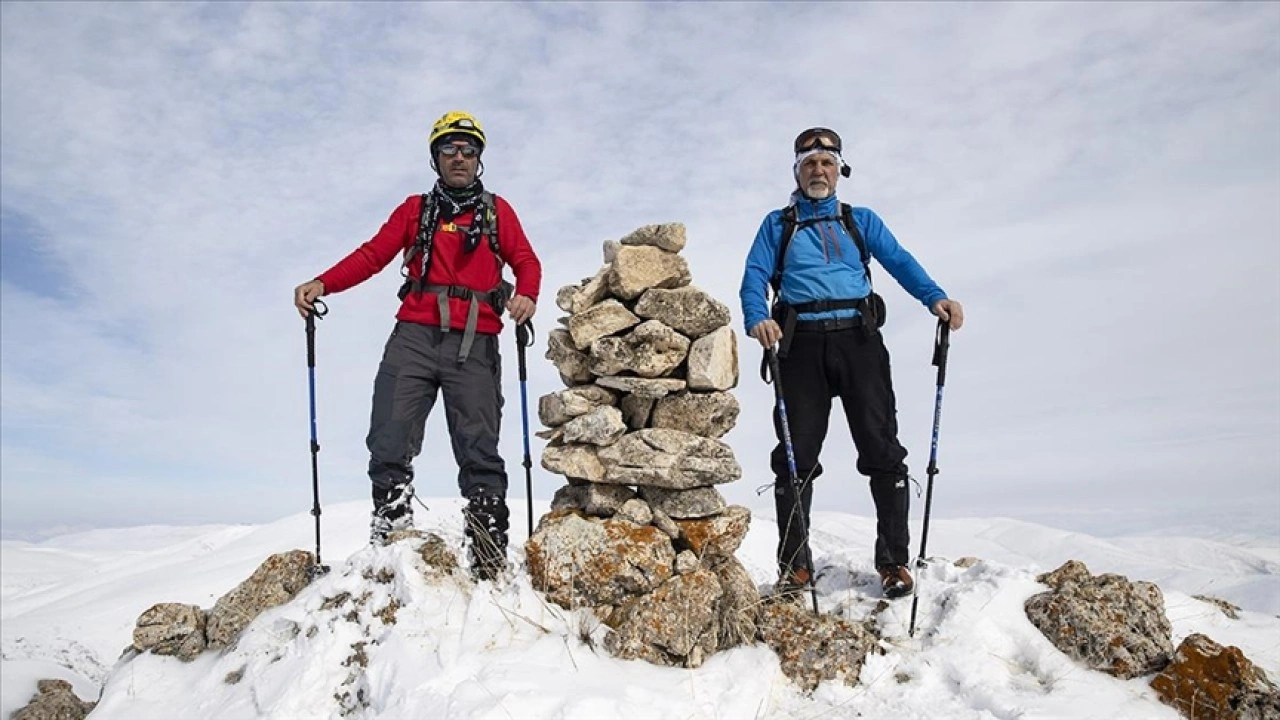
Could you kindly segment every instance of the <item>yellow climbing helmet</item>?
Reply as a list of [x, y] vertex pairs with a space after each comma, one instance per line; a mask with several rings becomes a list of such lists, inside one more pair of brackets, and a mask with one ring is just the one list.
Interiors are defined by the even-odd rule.
[[433, 148], [439, 139], [446, 135], [455, 134], [467, 135], [476, 139], [482, 150], [486, 143], [485, 134], [478, 120], [472, 115], [463, 111], [450, 111], [441, 116], [434, 124], [429, 139], [429, 145]]

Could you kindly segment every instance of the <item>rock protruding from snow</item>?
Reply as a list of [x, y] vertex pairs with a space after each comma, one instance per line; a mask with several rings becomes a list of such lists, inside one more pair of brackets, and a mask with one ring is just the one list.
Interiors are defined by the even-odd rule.
[[151, 607], [138, 618], [133, 634], [133, 647], [141, 652], [150, 651], [160, 655], [172, 655], [185, 662], [191, 661], [206, 649], [206, 634], [207, 614], [199, 606], [179, 603], [159, 603]]
[[771, 599], [763, 605], [759, 614], [759, 632], [761, 637], [779, 656], [782, 671], [804, 690], [811, 691], [823, 680], [840, 679], [848, 685], [855, 685], [867, 654], [875, 650], [879, 639], [869, 625], [852, 623], [837, 617], [815, 614], [802, 604], [783, 599]]
[[1163, 595], [1157, 586], [1148, 582], [1132, 582], [1123, 576], [1114, 574], [1092, 575], [1082, 562], [1071, 560], [1052, 572], [1040, 575], [1037, 580], [1050, 586], [1053, 590], [1030, 597], [1024, 605], [1028, 619], [1063, 653], [1093, 669], [1104, 671], [1122, 679], [1130, 679], [1164, 669], [1172, 654], [1171, 625], [1164, 612]]
[[310, 582], [315, 561], [314, 554], [301, 550], [293, 550], [269, 556], [250, 577], [218, 600], [208, 615], [206, 631], [208, 647], [214, 649], [225, 647], [233, 642], [240, 632], [264, 611], [289, 601]]
[[174, 656], [185, 662], [193, 660], [207, 649], [220, 649], [231, 645], [245, 628], [264, 611], [292, 600], [312, 580], [315, 564], [314, 555], [301, 549], [271, 555], [241, 584], [220, 598], [209, 612], [195, 605], [175, 603], [159, 603], [144, 611], [136, 621], [131, 651]]
[[1192, 720], [1261, 720], [1280, 717], [1280, 689], [1235, 646], [1224, 647], [1203, 634], [1191, 634], [1180, 644], [1171, 663], [1150, 682], [1161, 699]]
[[669, 539], [655, 527], [638, 525], [620, 518], [603, 519], [586, 515], [574, 509], [564, 509], [551, 512], [542, 518], [537, 529], [525, 546], [529, 571], [535, 587], [545, 592], [549, 600], [569, 609], [585, 607], [606, 614], [629, 598], [646, 595], [674, 575], [675, 552]]
[[11, 714], [9, 720], [83, 720], [95, 707], [97, 703], [82, 701], [76, 696], [70, 683], [61, 679], [42, 679], [37, 682], [37, 693], [29, 704]]

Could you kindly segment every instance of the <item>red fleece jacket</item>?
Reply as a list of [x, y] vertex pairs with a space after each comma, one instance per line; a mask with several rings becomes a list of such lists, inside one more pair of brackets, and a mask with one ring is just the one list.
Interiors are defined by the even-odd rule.
[[[422, 202], [422, 195], [412, 195], [396, 208], [377, 234], [318, 277], [325, 285], [325, 295], [342, 292], [370, 278], [412, 247], [416, 238]], [[433, 285], [458, 285], [482, 292], [493, 290], [500, 281], [500, 269], [486, 240], [470, 254], [463, 251], [464, 230], [474, 221], [474, 212], [461, 215], [450, 222], [440, 221], [435, 235], [427, 282]], [[537, 301], [541, 279], [541, 265], [529, 242], [513, 209], [503, 198], [495, 195], [499, 249], [502, 260], [512, 267], [515, 277], [515, 293]], [[430, 293], [409, 293], [395, 316], [398, 320], [436, 326], [440, 325], [437, 295]], [[481, 303], [477, 323], [477, 333], [498, 334], [503, 326], [500, 317], [485, 303]], [[449, 297], [450, 327], [461, 330], [465, 327], [469, 301]], [[409, 278], [419, 278], [421, 268], [416, 257], [409, 269]]]

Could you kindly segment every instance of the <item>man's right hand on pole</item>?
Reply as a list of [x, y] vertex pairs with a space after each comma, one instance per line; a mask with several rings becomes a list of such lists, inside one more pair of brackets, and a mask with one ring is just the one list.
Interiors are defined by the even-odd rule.
[[296, 287], [294, 293], [294, 303], [300, 314], [305, 319], [314, 309], [313, 301], [324, 294], [325, 290], [323, 282], [318, 279], [315, 279], [304, 283]]
[[750, 329], [750, 335], [754, 338], [766, 349], [770, 348], [779, 342], [782, 337], [782, 330], [774, 319], [767, 319], [758, 323]]

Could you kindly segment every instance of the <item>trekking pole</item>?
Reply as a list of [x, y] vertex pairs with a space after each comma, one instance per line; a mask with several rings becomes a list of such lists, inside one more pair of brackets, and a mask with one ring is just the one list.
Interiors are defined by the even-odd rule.
[[809, 571], [809, 576], [806, 582], [809, 588], [815, 614], [819, 613], [814, 574], [814, 566], [809, 541], [808, 522], [806, 518], [800, 486], [781, 379], [780, 364], [774, 351], [771, 346], [765, 352], [774, 383], [777, 410], [779, 415], [788, 466], [790, 485], [795, 501], [795, 513], [803, 538], [804, 560]]
[[527, 377], [526, 348], [532, 345], [534, 337], [534, 330], [530, 319], [516, 326], [516, 333], [518, 356], [519, 379], [520, 383], [523, 436], [523, 465], [526, 477], [527, 509], [527, 518], [530, 538], [533, 532], [532, 488], [527, 393]]
[[320, 521], [321, 509], [319, 500], [318, 477], [318, 456], [319, 448], [317, 436], [315, 378], [315, 321], [327, 314], [328, 308], [321, 300], [317, 299], [313, 301], [313, 310], [306, 315], [307, 361], [308, 365], [309, 383], [312, 482], [313, 488], [313, 505], [311, 512], [315, 519], [316, 563], [309, 571], [312, 580], [329, 572], [329, 568], [321, 563], [320, 540]]
[[917, 569], [917, 576], [913, 593], [913, 599], [909, 630], [909, 636], [913, 638], [917, 612], [920, 582], [924, 566], [934, 480], [939, 471], [936, 463], [942, 398], [945, 381], [947, 357], [949, 348], [949, 321], [939, 319], [935, 337], [935, 343], [932, 364], [938, 368], [937, 375], [930, 458], [927, 470], [928, 477], [925, 508], [920, 550], [916, 565]]

